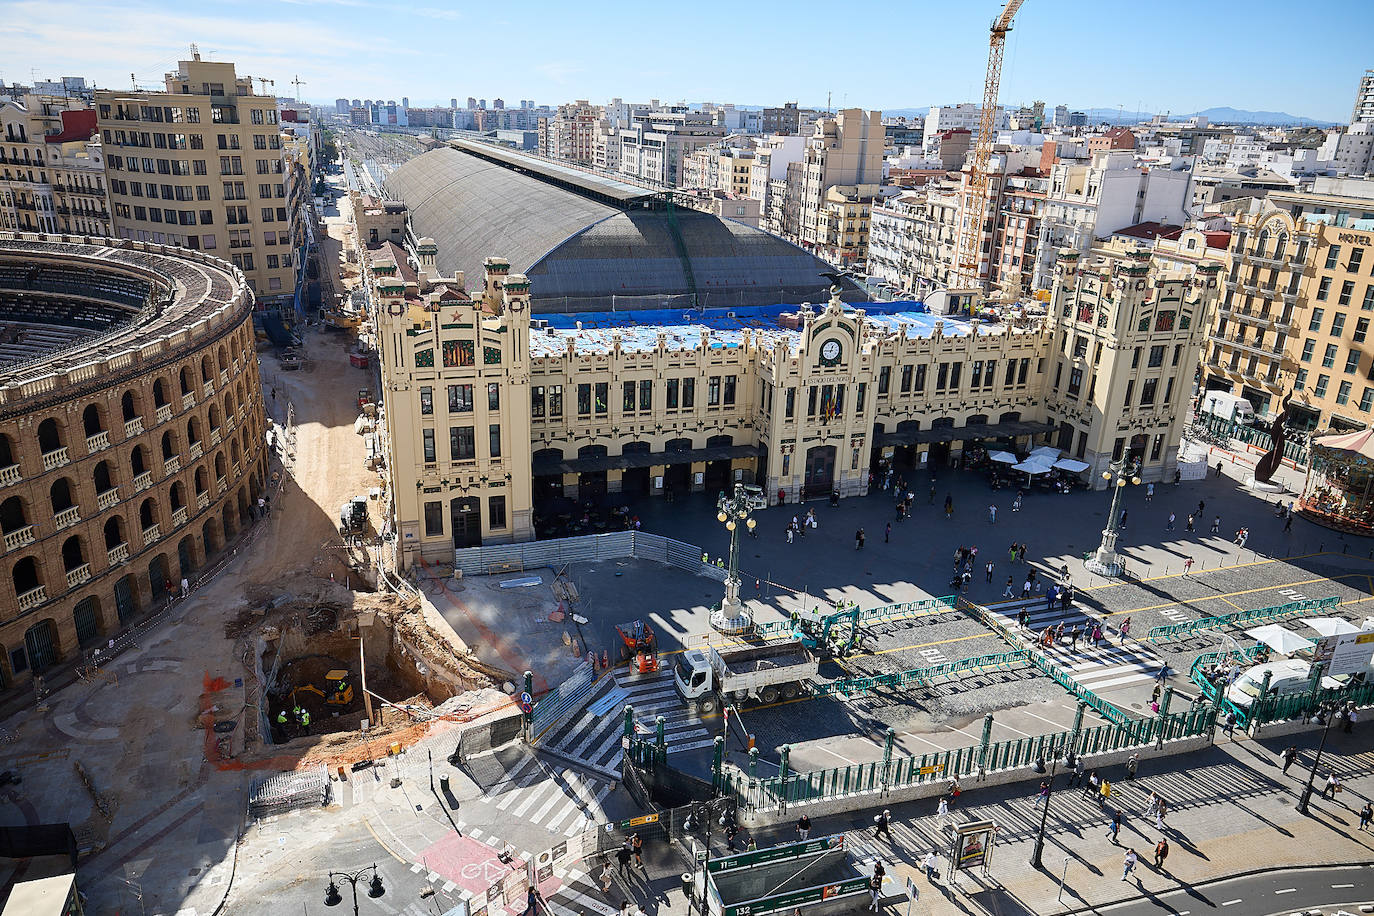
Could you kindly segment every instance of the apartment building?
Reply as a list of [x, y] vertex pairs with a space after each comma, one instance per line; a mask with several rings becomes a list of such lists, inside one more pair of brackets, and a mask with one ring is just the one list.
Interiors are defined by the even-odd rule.
[[209, 251], [234, 263], [244, 274], [261, 304], [271, 304], [293, 298], [296, 269], [286, 175], [287, 164], [275, 96], [253, 93], [253, 78], [236, 74], [234, 63], [202, 61], [198, 54], [166, 75], [164, 92], [99, 90], [94, 99], [103, 144], [114, 236]]
[[682, 107], [633, 114], [630, 125], [619, 129], [620, 143], [620, 172], [649, 182], [672, 187], [680, 187], [684, 174], [684, 159], [699, 149], [717, 143], [726, 133], [725, 128], [714, 123], [710, 112], [693, 111]]
[[[925, 153], [933, 153], [936, 149], [938, 136], [948, 131], [958, 129], [968, 130], [973, 135], [972, 139], [976, 142], [981, 125], [981, 105], [974, 103], [962, 103], [951, 106], [934, 106], [930, 108], [923, 125]], [[1008, 112], [999, 105], [995, 113], [993, 126], [995, 130], [1008, 129], [1010, 121]]]
[[109, 236], [111, 227], [104, 158], [94, 112], [82, 97], [30, 95], [0, 103], [0, 230]]
[[826, 189], [818, 218], [815, 253], [829, 262], [844, 267], [862, 267], [868, 257], [871, 211], [880, 189], [878, 184], [860, 185], [833, 185]]
[[1250, 211], [1236, 217], [1230, 250], [1231, 263], [1203, 369], [1205, 389], [1237, 393], [1251, 401], [1258, 413], [1276, 413], [1280, 399], [1291, 390], [1295, 399], [1290, 407], [1295, 426], [1341, 430], [1368, 428], [1374, 421], [1374, 348], [1368, 340], [1374, 316], [1374, 180], [1318, 178], [1309, 192], [1280, 191], [1252, 203]]
[[560, 105], [552, 116], [538, 119], [539, 151], [548, 157], [590, 166], [595, 160], [597, 123], [601, 116], [600, 110], [585, 100], [578, 100], [572, 103]]

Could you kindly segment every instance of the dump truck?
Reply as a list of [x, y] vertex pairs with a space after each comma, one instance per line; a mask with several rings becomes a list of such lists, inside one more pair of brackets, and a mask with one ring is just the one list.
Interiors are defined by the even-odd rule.
[[367, 503], [366, 497], [359, 496], [342, 505], [340, 510], [339, 523], [340, 533], [344, 535], [358, 534], [366, 531], [368, 522]]
[[674, 670], [674, 683], [679, 696], [687, 703], [695, 702], [701, 713], [712, 713], [723, 704], [731, 703], [739, 705], [752, 701], [768, 704], [796, 698], [819, 672], [819, 660], [798, 640], [786, 640], [741, 648], [718, 650], [711, 646], [689, 650], [678, 655]]

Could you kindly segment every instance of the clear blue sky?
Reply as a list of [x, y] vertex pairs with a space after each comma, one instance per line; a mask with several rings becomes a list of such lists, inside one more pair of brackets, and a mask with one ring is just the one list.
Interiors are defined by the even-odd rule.
[[[335, 96], [410, 99], [412, 105], [445, 104], [453, 96], [555, 103], [578, 98], [775, 104], [792, 99], [820, 107], [833, 92], [833, 104], [886, 109], [979, 100], [986, 57], [987, 27], [1002, 5], [988, 0], [796, 2], [570, 3], [565, 0], [451, 5], [441, 0], [282, 0], [211, 4], [133, 0], [70, 3], [59, 0], [0, 0], [0, 80], [82, 74], [106, 86], [128, 86], [130, 73], [152, 83], [196, 42], [209, 58], [238, 62], [240, 71], [274, 79], [281, 95], [298, 74], [307, 100], [331, 101]], [[1276, 111], [1341, 122], [1348, 119], [1359, 76], [1374, 65], [1374, 3], [1369, 0], [1152, 0], [1025, 0], [1008, 45], [1000, 99], [1015, 104], [1042, 98], [1047, 104], [1182, 113], [1214, 106]]]

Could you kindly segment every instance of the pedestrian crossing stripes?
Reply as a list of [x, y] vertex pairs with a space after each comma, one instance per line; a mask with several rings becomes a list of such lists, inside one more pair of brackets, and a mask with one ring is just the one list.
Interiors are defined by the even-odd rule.
[[[584, 830], [589, 823], [604, 819], [603, 800], [611, 793], [612, 785], [575, 771], [551, 772], [537, 757], [527, 756], [507, 774], [498, 791], [489, 796], [489, 800], [499, 812], [525, 823], [537, 825], [553, 833], [570, 837]], [[474, 827], [468, 834], [476, 836], [477, 831]]]
[[619, 771], [624, 730], [623, 709], [626, 704], [633, 706], [636, 722], [653, 730], [658, 716], [664, 716], [665, 738], [670, 752], [694, 750], [712, 745], [712, 735], [699, 717], [691, 714], [676, 693], [670, 669], [646, 676], [616, 675], [609, 690], [578, 714], [572, 715], [541, 741], [539, 747], [613, 779]]
[[[1049, 626], [1065, 625], [1065, 636], [1047, 648], [1036, 643], [1036, 648], [1082, 686], [1095, 691], [1153, 680], [1164, 666], [1164, 660], [1143, 644], [1108, 645], [1093, 646], [1090, 639], [1085, 638], [1097, 620], [1075, 606], [1047, 608], [1048, 600], [1041, 597], [1026, 600], [1013, 601], [986, 607], [987, 611], [1011, 632], [1031, 641]], [[1021, 628], [1018, 617], [1024, 609], [1028, 616], [1026, 628]], [[1069, 632], [1077, 626], [1080, 635], [1076, 643], [1072, 642]]]
[[594, 913], [600, 916], [615, 916], [619, 911], [604, 900], [600, 887], [596, 885], [591, 877], [579, 870], [572, 870], [564, 877], [562, 886], [545, 900], [549, 908], [557, 916], [587, 916]]

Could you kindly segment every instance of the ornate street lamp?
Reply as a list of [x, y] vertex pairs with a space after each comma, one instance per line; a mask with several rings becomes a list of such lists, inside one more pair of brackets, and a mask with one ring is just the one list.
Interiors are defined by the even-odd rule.
[[730, 544], [727, 575], [724, 585], [724, 596], [720, 607], [711, 614], [711, 624], [716, 630], [729, 634], [740, 634], [752, 628], [752, 616], [739, 598], [740, 580], [738, 569], [738, 545], [739, 529], [742, 524], [752, 531], [758, 522], [750, 516], [752, 512], [768, 505], [761, 487], [736, 483], [732, 496], [722, 493], [718, 501], [718, 519], [730, 533]]
[[338, 878], [348, 881], [352, 887], [354, 914], [358, 916], [359, 912], [357, 888], [357, 883], [371, 873], [371, 878], [368, 882], [367, 895], [372, 898], [379, 898], [385, 894], [385, 890], [375, 864], [369, 868], [364, 868], [352, 873], [342, 873], [330, 872], [328, 876], [330, 880], [324, 901], [325, 905], [329, 907], [337, 906], [343, 900], [334, 879]]
[[1116, 549], [1119, 532], [1118, 525], [1121, 493], [1128, 484], [1139, 485], [1138, 466], [1134, 459], [1124, 458], [1111, 464], [1101, 475], [1114, 488], [1106, 527], [1102, 530], [1101, 544], [1093, 556], [1085, 561], [1085, 566], [1090, 572], [1107, 577], [1116, 577], [1122, 574], [1123, 562]]

